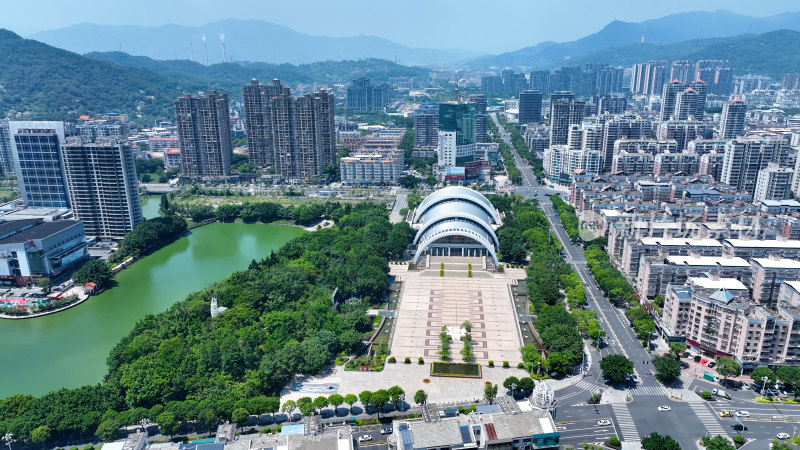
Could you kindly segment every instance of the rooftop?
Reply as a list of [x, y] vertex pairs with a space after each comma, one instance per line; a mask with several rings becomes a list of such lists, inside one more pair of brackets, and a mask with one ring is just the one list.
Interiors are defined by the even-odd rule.
[[[50, 222], [44, 222], [38, 225], [31, 227], [0, 240], [0, 245], [20, 243], [24, 243], [33, 240], [45, 238], [76, 225], [81, 221], [73, 220], [58, 220]], [[0, 224], [0, 235], [3, 235], [2, 230], [2, 226], [9, 222]], [[18, 223], [24, 221], [13, 221], [12, 223]], [[27, 219], [35, 221], [39, 219]]]
[[647, 245], [674, 246], [714, 247], [722, 247], [722, 244], [718, 240], [705, 238], [701, 239], [685, 238], [642, 237], [640, 240], [642, 244]]
[[725, 239], [723, 242], [735, 248], [777, 248], [800, 249], [800, 240], [789, 240], [785, 241], [777, 240], [766, 240], [744, 239]]
[[700, 288], [707, 289], [712, 289], [719, 290], [717, 289], [734, 290], [747, 290], [747, 287], [740, 281], [734, 278], [720, 278], [714, 279], [706, 277], [689, 277], [687, 280], [687, 284], [691, 284]]
[[767, 258], [752, 258], [751, 261], [756, 264], [764, 268], [769, 269], [800, 269], [800, 261], [795, 260], [786, 258], [775, 259]]
[[712, 267], [740, 267], [744, 268], [749, 267], [749, 263], [745, 260], [737, 257], [733, 257], [699, 256], [699, 257], [675, 255], [676, 256], [667, 256], [665, 259], [668, 264], [673, 265], [689, 266]]

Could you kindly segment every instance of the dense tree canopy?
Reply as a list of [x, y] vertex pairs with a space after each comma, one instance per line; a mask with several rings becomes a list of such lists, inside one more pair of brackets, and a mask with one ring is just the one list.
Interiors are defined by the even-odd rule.
[[[370, 302], [382, 300], [387, 288], [389, 241], [395, 227], [389, 223], [384, 205], [343, 206], [337, 226], [304, 235], [288, 243], [278, 251], [202, 291], [190, 295], [161, 314], [148, 316], [138, 322], [132, 331], [115, 346], [108, 358], [109, 372], [104, 384], [56, 391], [42, 397], [14, 396], [0, 400], [0, 434], [10, 432], [20, 439], [30, 439], [35, 428], [46, 424], [55, 433], [104, 434], [115, 425], [130, 425], [145, 417], [154, 419], [166, 410], [177, 421], [194, 420], [211, 427], [221, 419], [232, 420], [234, 410], [276, 412], [278, 407], [269, 401], [297, 373], [318, 373], [341, 350], [350, 351], [351, 341], [343, 342], [347, 333], [363, 334], [371, 330], [371, 319], [365, 314]], [[229, 309], [215, 318], [209, 316], [209, 303], [212, 296]], [[341, 295], [338, 299], [360, 298], [364, 301], [339, 302], [335, 309], [331, 304], [332, 291], [338, 287]]]
[[73, 274], [72, 278], [76, 284], [82, 285], [90, 282], [94, 282], [99, 286], [105, 286], [111, 279], [113, 275], [107, 263], [101, 260], [97, 259], [96, 260], [92, 260], [85, 264]]
[[623, 383], [625, 376], [633, 374], [634, 368], [632, 361], [623, 355], [619, 354], [612, 354], [601, 358], [600, 365], [604, 377], [610, 385]]

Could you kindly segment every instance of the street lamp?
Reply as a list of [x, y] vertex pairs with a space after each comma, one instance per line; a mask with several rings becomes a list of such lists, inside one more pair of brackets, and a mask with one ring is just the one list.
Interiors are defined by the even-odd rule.
[[762, 398], [765, 394], [766, 382], [768, 381], [768, 377], [767, 376], [763, 376], [762, 379]]
[[141, 430], [146, 432], [146, 426], [149, 422], [150, 421], [146, 418], [142, 418], [139, 422], [142, 428], [143, 429]]

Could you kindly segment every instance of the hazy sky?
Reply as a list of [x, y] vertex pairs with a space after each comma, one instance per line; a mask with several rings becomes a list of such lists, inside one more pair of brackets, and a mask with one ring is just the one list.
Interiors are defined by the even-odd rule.
[[24, 35], [84, 22], [112, 25], [162, 25], [168, 23], [183, 25], [199, 25], [225, 18], [251, 18], [271, 21], [309, 34], [335, 36], [374, 35], [413, 47], [462, 48], [482, 52], [508, 51], [547, 40], [568, 41], [595, 32], [612, 20], [639, 21], [679, 12], [724, 9], [747, 15], [764, 16], [800, 9], [798, 0], [517, 0], [188, 0], [135, 0], [126, 2], [111, 0], [2, 0], [0, 26]]

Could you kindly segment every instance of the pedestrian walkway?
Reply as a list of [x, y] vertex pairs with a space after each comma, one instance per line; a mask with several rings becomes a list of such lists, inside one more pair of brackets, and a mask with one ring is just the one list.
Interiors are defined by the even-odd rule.
[[650, 387], [636, 387], [630, 390], [631, 394], [635, 396], [667, 396], [668, 394], [664, 387], [660, 386], [652, 386]]
[[633, 442], [640, 442], [640, 437], [633, 419], [628, 408], [627, 404], [612, 404], [611, 406], [622, 436], [622, 441]]
[[716, 413], [710, 409], [707, 403], [699, 399], [697, 400], [687, 400], [688, 404], [697, 416], [708, 432], [707, 435], [714, 436], [719, 435], [728, 436], [726, 431], [718, 421]]

